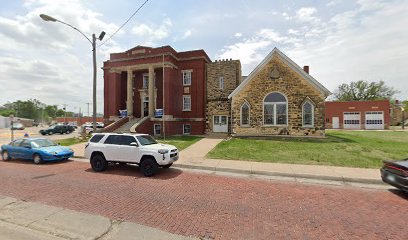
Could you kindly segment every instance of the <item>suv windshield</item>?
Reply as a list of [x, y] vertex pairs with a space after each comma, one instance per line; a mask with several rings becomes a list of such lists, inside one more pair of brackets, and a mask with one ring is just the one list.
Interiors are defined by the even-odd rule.
[[57, 146], [58, 145], [50, 140], [46, 139], [35, 139], [37, 140], [32, 140], [31, 143], [32, 143], [32, 147], [36, 148], [47, 147], [53, 146]]
[[157, 144], [157, 141], [154, 139], [149, 135], [141, 135], [143, 136], [138, 136], [136, 137], [140, 144], [144, 146], [147, 145]]

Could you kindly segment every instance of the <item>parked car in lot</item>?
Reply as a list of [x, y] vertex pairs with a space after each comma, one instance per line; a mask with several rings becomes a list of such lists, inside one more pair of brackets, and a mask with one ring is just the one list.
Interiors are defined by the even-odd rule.
[[13, 123], [11, 127], [11, 129], [16, 130], [24, 130], [25, 128], [23, 124], [18, 122], [14, 123]]
[[45, 161], [51, 161], [66, 160], [73, 156], [73, 150], [69, 148], [57, 145], [56, 143], [48, 139], [42, 138], [27, 138], [25, 139], [20, 139], [13, 141], [8, 144], [1, 146], [1, 155], [3, 160], [6, 161], [12, 159], [20, 159], [33, 160], [34, 164], [39, 164]]
[[158, 143], [154, 138], [147, 134], [128, 134], [106, 133], [98, 133], [93, 135], [86, 145], [85, 148], [85, 157], [90, 160], [91, 167], [95, 172], [103, 171], [107, 168], [109, 162], [118, 163], [130, 163], [139, 165], [140, 169], [145, 176], [151, 176], [155, 174], [159, 167], [168, 168], [179, 158], [179, 154], [178, 150], [175, 146]]
[[381, 176], [383, 181], [403, 191], [408, 193], [408, 157], [407, 159], [400, 161], [383, 161], [383, 166], [381, 169]]
[[75, 128], [71, 126], [65, 125], [52, 125], [46, 129], [40, 130], [39, 133], [43, 135], [51, 135], [57, 133], [63, 134], [66, 133], [68, 134], [73, 132], [74, 130], [75, 132]]

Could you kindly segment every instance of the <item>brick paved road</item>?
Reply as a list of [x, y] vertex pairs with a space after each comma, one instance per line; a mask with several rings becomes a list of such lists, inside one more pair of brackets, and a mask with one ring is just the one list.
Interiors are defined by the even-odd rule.
[[206, 238], [225, 239], [407, 239], [408, 233], [408, 198], [388, 191], [369, 190], [341, 187], [332, 187], [241, 178], [236, 178], [184, 172], [176, 169], [164, 170], [155, 178], [145, 178], [132, 166], [114, 166], [104, 173], [93, 173], [87, 163], [69, 162], [36, 166], [28, 162], [20, 161], [4, 162], [0, 161], [0, 194], [29, 201], [34, 201], [112, 218], [127, 220], [179, 234]]

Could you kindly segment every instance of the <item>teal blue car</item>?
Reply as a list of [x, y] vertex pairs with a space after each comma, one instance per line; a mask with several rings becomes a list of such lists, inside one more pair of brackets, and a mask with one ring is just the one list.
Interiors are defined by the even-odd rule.
[[32, 160], [35, 164], [39, 164], [43, 162], [52, 161], [56, 161], [67, 160], [74, 155], [74, 151], [71, 149], [66, 147], [60, 146], [54, 142], [48, 139], [44, 138], [26, 138], [24, 139], [20, 139], [13, 141], [8, 144], [1, 146], [1, 153], [2, 159], [6, 161], [12, 159], [17, 159]]

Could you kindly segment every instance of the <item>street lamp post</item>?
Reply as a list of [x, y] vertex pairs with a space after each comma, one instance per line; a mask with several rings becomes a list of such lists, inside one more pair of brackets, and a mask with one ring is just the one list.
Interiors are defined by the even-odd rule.
[[91, 40], [83, 33], [80, 30], [73, 26], [69, 24], [54, 18], [45, 14], [40, 14], [41, 19], [45, 20], [43, 21], [59, 22], [72, 28], [77, 31], [82, 35], [90, 42], [92, 46], [93, 56], [93, 132], [96, 132], [96, 113], [97, 109], [96, 100], [96, 83], [97, 85], [96, 77], [97, 73], [96, 68], [96, 39], [102, 40], [105, 34], [103, 30], [100, 34], [98, 38], [96, 38], [95, 34], [92, 34], [92, 40]]

